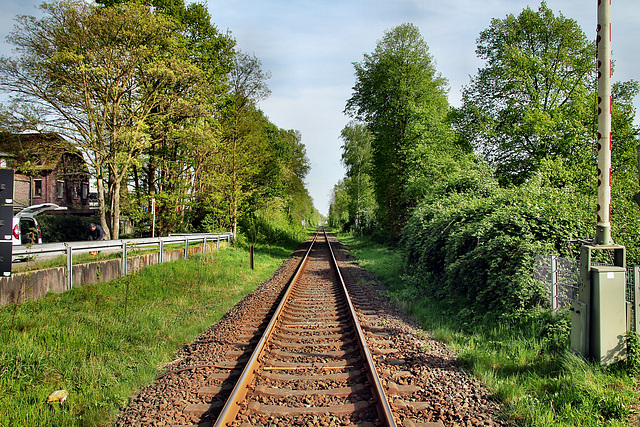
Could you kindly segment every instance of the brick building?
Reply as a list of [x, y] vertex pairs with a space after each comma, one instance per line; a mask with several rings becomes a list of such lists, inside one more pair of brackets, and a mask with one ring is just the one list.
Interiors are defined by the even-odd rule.
[[89, 202], [89, 172], [80, 152], [62, 137], [54, 133], [20, 134], [0, 133], [0, 168], [10, 168], [15, 170], [14, 187], [14, 210], [18, 211], [27, 206], [44, 203], [54, 203], [68, 208], [70, 212], [83, 213], [91, 213]]

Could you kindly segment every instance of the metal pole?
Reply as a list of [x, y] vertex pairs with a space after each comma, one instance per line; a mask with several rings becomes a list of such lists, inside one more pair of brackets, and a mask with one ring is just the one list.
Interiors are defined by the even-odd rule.
[[123, 276], [127, 275], [127, 242], [123, 242], [122, 245], [122, 274]]
[[152, 198], [151, 206], [152, 212], [152, 238], [155, 237], [155, 216], [156, 218], [155, 211], [155, 198]]
[[72, 258], [73, 254], [72, 253], [72, 247], [65, 243], [66, 248], [67, 260], [67, 290], [71, 290], [73, 285], [72, 276], [72, 264], [73, 266]]
[[551, 261], [552, 273], [551, 298], [552, 310], [555, 312], [558, 308], [558, 285], [559, 279], [558, 264], [558, 260], [556, 255], [551, 255]]
[[598, 105], [598, 186], [596, 245], [611, 245], [610, 205], [611, 201], [611, 12], [611, 0], [598, 0], [597, 49]]

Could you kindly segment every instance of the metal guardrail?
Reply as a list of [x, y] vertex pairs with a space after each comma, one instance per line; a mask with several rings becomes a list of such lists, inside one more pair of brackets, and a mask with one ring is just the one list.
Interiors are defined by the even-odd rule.
[[72, 289], [72, 269], [74, 253], [88, 252], [109, 250], [117, 252], [122, 251], [122, 274], [127, 275], [127, 264], [128, 250], [132, 247], [139, 248], [153, 246], [159, 246], [159, 263], [163, 262], [164, 244], [184, 244], [184, 258], [188, 258], [189, 244], [193, 242], [203, 244], [203, 252], [206, 252], [208, 242], [215, 242], [218, 248], [221, 241], [233, 242], [234, 238], [233, 233], [216, 234], [208, 233], [199, 233], [195, 234], [171, 234], [166, 237], [109, 240], [99, 241], [91, 241], [52, 243], [28, 246], [18, 245], [13, 247], [13, 259], [36, 258], [40, 255], [67, 255], [67, 288]]

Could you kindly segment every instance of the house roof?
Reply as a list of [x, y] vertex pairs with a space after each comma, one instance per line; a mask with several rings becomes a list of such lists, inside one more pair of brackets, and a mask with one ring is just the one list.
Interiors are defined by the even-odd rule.
[[0, 135], [0, 157], [9, 157], [14, 158], [17, 162], [17, 169], [23, 164], [28, 161], [32, 162], [31, 167], [41, 171], [57, 169], [56, 168], [61, 158], [65, 153], [81, 156], [78, 150], [69, 142], [56, 133], [33, 133], [17, 134], [2, 132]]

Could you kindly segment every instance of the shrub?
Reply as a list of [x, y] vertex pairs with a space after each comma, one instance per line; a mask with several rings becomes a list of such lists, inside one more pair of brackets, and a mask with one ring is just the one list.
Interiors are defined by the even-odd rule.
[[433, 195], [416, 208], [403, 233], [403, 242], [406, 252], [408, 280], [427, 294], [440, 300], [468, 304], [477, 313], [505, 314], [545, 305], [547, 297], [541, 285], [532, 279], [532, 268], [536, 254], [555, 254], [569, 256], [567, 240], [587, 235], [591, 218], [587, 199], [569, 187], [559, 188], [552, 186], [550, 179], [542, 172], [520, 187], [504, 189], [491, 184], [491, 179], [477, 170], [466, 177], [459, 176], [442, 185], [447, 191], [434, 190]]
[[88, 229], [90, 223], [99, 223], [99, 219], [96, 217], [70, 215], [60, 215], [39, 215], [37, 219], [42, 232], [43, 243], [81, 241], [88, 240]]

